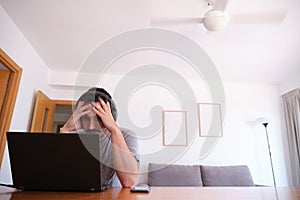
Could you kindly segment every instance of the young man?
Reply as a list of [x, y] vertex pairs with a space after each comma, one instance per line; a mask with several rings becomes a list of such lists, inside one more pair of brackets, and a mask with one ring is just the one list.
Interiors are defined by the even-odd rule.
[[139, 163], [137, 139], [134, 135], [133, 131], [119, 127], [116, 122], [117, 116], [117, 112], [116, 107], [109, 93], [102, 88], [92, 88], [80, 96], [76, 104], [75, 109], [72, 115], [61, 129], [60, 133], [83, 132], [95, 132], [101, 134], [101, 162], [103, 163], [102, 172], [103, 184], [108, 185], [116, 185], [115, 181], [117, 175], [120, 182], [123, 187], [131, 187], [135, 183], [139, 170]]

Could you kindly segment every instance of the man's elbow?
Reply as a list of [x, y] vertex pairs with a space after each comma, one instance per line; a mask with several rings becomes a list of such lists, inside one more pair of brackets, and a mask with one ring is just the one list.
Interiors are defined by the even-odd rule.
[[135, 184], [137, 176], [135, 175], [131, 175], [131, 176], [126, 178], [126, 179], [122, 181], [122, 186], [126, 188], [129, 187], [131, 187]]

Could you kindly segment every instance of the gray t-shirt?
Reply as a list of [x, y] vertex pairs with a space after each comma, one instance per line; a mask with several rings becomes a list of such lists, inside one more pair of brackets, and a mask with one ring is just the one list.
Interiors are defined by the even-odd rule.
[[[113, 166], [112, 151], [112, 147], [111, 136], [110, 134], [105, 137], [105, 138], [101, 139], [100, 144], [100, 151], [101, 171], [101, 179], [102, 185], [112, 186], [117, 187], [121, 187], [120, 181], [119, 181], [114, 168]], [[125, 141], [129, 149], [132, 153], [136, 160], [139, 162], [138, 147], [137, 137], [136, 137], [135, 133], [131, 130], [123, 128], [120, 128], [122, 132]]]

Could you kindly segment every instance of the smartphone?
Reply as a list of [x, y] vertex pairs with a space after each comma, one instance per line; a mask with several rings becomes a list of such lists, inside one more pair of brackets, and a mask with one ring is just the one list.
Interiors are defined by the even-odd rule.
[[130, 190], [132, 192], [143, 192], [147, 193], [150, 192], [150, 186], [146, 184], [137, 184], [139, 185], [132, 186]]

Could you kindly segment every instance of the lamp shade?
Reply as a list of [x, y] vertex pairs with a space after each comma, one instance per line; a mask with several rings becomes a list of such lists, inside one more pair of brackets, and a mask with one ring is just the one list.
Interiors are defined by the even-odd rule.
[[256, 122], [260, 124], [267, 123], [269, 123], [269, 119], [265, 117], [260, 117], [256, 119]]

